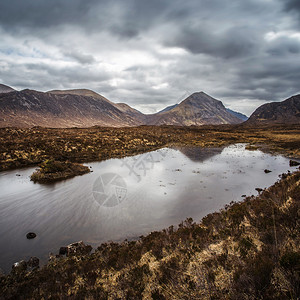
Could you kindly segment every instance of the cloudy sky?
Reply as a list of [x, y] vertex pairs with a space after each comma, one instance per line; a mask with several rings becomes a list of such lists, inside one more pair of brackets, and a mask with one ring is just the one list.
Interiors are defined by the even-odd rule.
[[131, 0], [0, 0], [0, 82], [18, 89], [28, 88], [43, 91], [54, 89], [85, 88], [91, 89], [103, 95], [114, 102], [125, 102], [146, 113], [154, 112], [172, 104], [180, 102], [186, 96], [196, 91], [203, 91], [222, 101], [226, 106], [249, 115], [258, 106], [269, 101], [280, 101], [300, 92], [300, 0]]

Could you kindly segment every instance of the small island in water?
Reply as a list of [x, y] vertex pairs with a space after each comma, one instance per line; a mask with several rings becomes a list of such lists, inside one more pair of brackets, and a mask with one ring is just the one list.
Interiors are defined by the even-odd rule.
[[52, 182], [66, 179], [71, 178], [78, 175], [82, 175], [90, 172], [89, 167], [77, 163], [67, 162], [56, 161], [53, 159], [49, 159], [40, 164], [40, 168], [31, 175], [31, 180], [35, 182], [44, 183], [48, 183]]

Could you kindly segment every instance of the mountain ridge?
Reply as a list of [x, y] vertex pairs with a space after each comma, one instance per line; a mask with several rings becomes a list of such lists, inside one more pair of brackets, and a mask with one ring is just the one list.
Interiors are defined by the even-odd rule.
[[0, 84], [0, 93], [7, 93], [15, 91], [17, 91], [9, 86], [2, 84]]
[[0, 127], [12, 127], [10, 126], [23, 127], [41, 126], [48, 127], [88, 127], [97, 125], [102, 126], [136, 126], [136, 120], [121, 111], [111, 103], [98, 97], [84, 96], [64, 93], [58, 94], [46, 92], [47, 93], [26, 89], [24, 90], [4, 94], [0, 94]]
[[[101, 95], [91, 90], [87, 89], [53, 90], [47, 92], [43, 92], [27, 89], [21, 91], [17, 91], [6, 85], [0, 84], [0, 127], [30, 127], [34, 126], [55, 127], [59, 128], [68, 127], [79, 127], [102, 126], [117, 127], [147, 125], [154, 125], [199, 126], [203, 125], [236, 124], [241, 123], [248, 117], [240, 113], [231, 110], [225, 107], [221, 101], [210, 96], [203, 92], [195, 92], [189, 96], [180, 103], [169, 106], [162, 110], [154, 114], [144, 114], [125, 103], [115, 103]], [[281, 102], [274, 102], [265, 104], [256, 109], [255, 111], [244, 124], [247, 125], [280, 123], [300, 123], [300, 95], [295, 95]]]
[[276, 124], [291, 124], [295, 123], [296, 124], [300, 123], [300, 94], [289, 97], [285, 101], [277, 102], [273, 102], [264, 104], [259, 107], [253, 112], [249, 118], [244, 124], [247, 125], [256, 125], [261, 124], [265, 125]]

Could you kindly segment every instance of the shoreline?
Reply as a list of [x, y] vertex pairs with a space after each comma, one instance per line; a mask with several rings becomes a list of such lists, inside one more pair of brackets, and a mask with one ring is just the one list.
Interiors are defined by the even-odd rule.
[[[177, 228], [173, 226], [159, 231], [155, 231], [134, 241], [113, 242], [103, 243], [91, 254], [91, 247], [78, 242], [68, 246], [71, 250], [59, 255], [53, 255], [48, 263], [40, 268], [27, 271], [21, 268], [15, 270], [9, 274], [0, 278], [0, 290], [2, 294], [11, 296], [26, 292], [29, 298], [41, 297], [46, 295], [72, 295], [80, 298], [80, 286], [85, 286], [85, 292], [89, 295], [94, 295], [93, 291], [98, 290], [100, 299], [104, 299], [118, 295], [123, 299], [122, 293], [134, 293], [136, 297], [149, 293], [149, 289], [155, 283], [157, 293], [165, 296], [163, 286], [171, 288], [168, 284], [170, 278], [178, 280], [178, 271], [181, 275], [190, 270], [187, 278], [196, 284], [195, 279], [190, 264], [208, 273], [203, 277], [206, 284], [213, 283], [218, 287], [214, 292], [215, 296], [224, 294], [228, 298], [232, 292], [241, 293], [250, 287], [241, 285], [243, 281], [243, 276], [254, 276], [259, 269], [259, 277], [268, 277], [268, 286], [272, 283], [269, 279], [280, 265], [292, 273], [295, 266], [290, 264], [290, 260], [296, 260], [296, 266], [300, 257], [298, 227], [294, 225], [297, 220], [297, 210], [299, 206], [300, 170], [291, 173], [282, 174], [281, 179], [268, 188], [264, 190], [257, 196], [249, 196], [240, 202], [234, 202], [217, 212], [211, 213], [196, 223], [190, 218], [180, 223]], [[174, 297], [196, 291], [183, 281], [181, 281], [180, 289], [172, 291]], [[207, 299], [209, 290], [206, 285], [204, 290], [200, 288], [194, 297], [201, 295]], [[92, 285], [89, 281], [79, 281], [75, 278], [85, 278], [92, 275], [98, 278]], [[142, 291], [137, 286], [134, 277], [139, 285], [143, 283]], [[34, 284], [35, 288], [31, 289], [25, 287]], [[282, 235], [287, 229], [290, 234]], [[278, 291], [284, 296], [284, 289]], [[251, 267], [254, 274], [249, 274]]]

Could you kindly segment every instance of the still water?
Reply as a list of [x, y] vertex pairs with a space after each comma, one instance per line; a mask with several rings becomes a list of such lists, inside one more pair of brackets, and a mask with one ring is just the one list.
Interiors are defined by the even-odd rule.
[[[7, 273], [14, 262], [36, 256], [43, 261], [47, 260], [49, 252], [58, 253], [59, 248], [73, 242], [81, 240], [94, 246], [106, 241], [118, 241], [135, 238], [153, 231], [176, 225], [189, 216], [198, 221], [204, 216], [223, 207], [232, 201], [242, 200], [242, 194], [257, 194], [255, 187], [264, 188], [270, 186], [278, 179], [278, 175], [290, 169], [288, 159], [281, 156], [273, 156], [257, 151], [247, 151], [242, 143], [222, 149], [181, 148], [177, 149], [164, 149], [123, 159], [113, 159], [102, 162], [88, 164], [93, 172], [58, 183], [44, 185], [32, 183], [29, 178], [35, 168], [10, 171], [0, 173], [0, 268]], [[26, 233], [33, 231], [38, 235], [34, 240], [26, 240]], [[270, 169], [271, 173], [265, 174], [263, 169]]]

